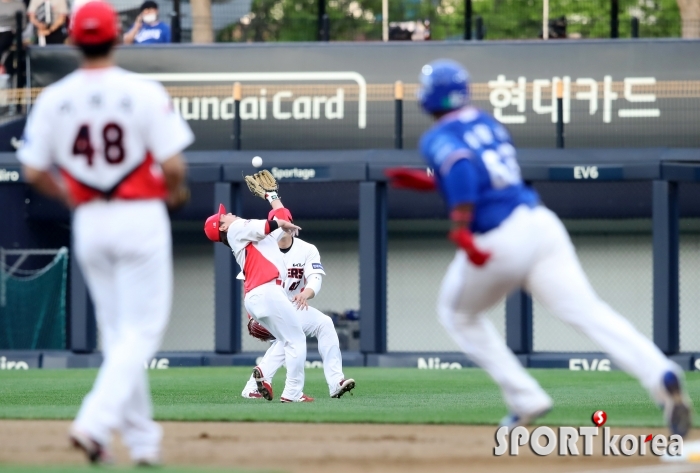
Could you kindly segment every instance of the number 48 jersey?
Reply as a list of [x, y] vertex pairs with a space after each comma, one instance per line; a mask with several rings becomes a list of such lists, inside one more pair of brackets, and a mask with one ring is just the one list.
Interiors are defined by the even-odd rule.
[[117, 67], [100, 69], [79, 69], [46, 89], [40, 94], [28, 120], [18, 158], [23, 164], [39, 170], [46, 170], [56, 164], [66, 181], [73, 200], [78, 204], [98, 198], [143, 199], [162, 198], [166, 197], [166, 187], [159, 164], [182, 151], [193, 142], [194, 137], [189, 127], [173, 108], [168, 94], [161, 85]]
[[484, 233], [498, 226], [518, 205], [536, 206], [540, 201], [535, 191], [523, 183], [516, 157], [516, 152], [508, 132], [495, 118], [474, 107], [466, 107], [444, 116], [421, 137], [420, 148], [426, 162], [435, 170], [436, 182], [450, 209], [460, 204], [473, 204], [472, 232]]

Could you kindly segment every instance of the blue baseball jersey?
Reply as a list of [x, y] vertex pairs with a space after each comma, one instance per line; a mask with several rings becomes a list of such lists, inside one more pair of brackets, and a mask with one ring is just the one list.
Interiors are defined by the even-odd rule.
[[540, 198], [533, 189], [523, 183], [515, 152], [508, 130], [489, 114], [474, 107], [466, 107], [443, 117], [421, 137], [420, 150], [429, 166], [434, 169], [437, 185], [450, 210], [459, 204], [471, 203], [474, 209], [471, 230], [476, 233], [484, 233], [498, 226], [521, 204], [537, 206]]
[[144, 23], [134, 39], [135, 44], [146, 44], [169, 43], [171, 42], [171, 34], [169, 26], [163, 22], [159, 22], [152, 25]]

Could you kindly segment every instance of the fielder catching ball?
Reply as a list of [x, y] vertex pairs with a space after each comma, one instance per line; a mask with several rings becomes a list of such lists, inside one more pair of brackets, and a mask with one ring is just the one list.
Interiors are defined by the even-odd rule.
[[[322, 284], [322, 278], [325, 274], [317, 247], [291, 234], [284, 234], [277, 243], [283, 256], [287, 276], [285, 287], [289, 299], [294, 303], [305, 335], [318, 338], [318, 349], [323, 362], [324, 371], [331, 398], [338, 398], [355, 388], [355, 380], [345, 378], [342, 369], [342, 360], [337, 333], [331, 319], [320, 311], [308, 305], [308, 300], [319, 294]], [[274, 339], [257, 368], [264, 374], [264, 381], [271, 386], [271, 381], [277, 371], [285, 362], [283, 345]], [[268, 171], [264, 170], [256, 174], [245, 178], [252, 193], [261, 198], [265, 198], [266, 189], [276, 192], [278, 187], [276, 180]], [[252, 375], [242, 392], [242, 397], [251, 399], [264, 398], [272, 401], [272, 389], [265, 387], [263, 394], [258, 388], [258, 382]], [[248, 325], [251, 336], [264, 340], [270, 340], [269, 334], [262, 330], [251, 320]], [[292, 220], [291, 214], [285, 207], [271, 210], [268, 218], [274, 217]], [[241, 272], [239, 279], [245, 278]]]
[[[282, 344], [287, 371], [287, 377], [284, 390], [280, 399], [283, 403], [294, 402], [310, 402], [314, 399], [304, 395], [304, 365], [306, 357], [306, 338], [294, 307], [284, 291], [286, 268], [277, 244], [285, 232], [296, 235], [300, 228], [288, 221], [280, 219], [262, 220], [246, 220], [225, 211], [224, 205], [220, 205], [219, 212], [206, 219], [204, 231], [209, 240], [223, 243], [231, 249], [236, 260], [246, 277], [244, 288], [244, 302], [247, 312]], [[272, 399], [272, 388], [264, 379], [264, 373], [257, 367], [252, 371], [261, 393], [268, 391]], [[276, 194], [271, 192], [267, 195], [274, 208], [283, 208]]]

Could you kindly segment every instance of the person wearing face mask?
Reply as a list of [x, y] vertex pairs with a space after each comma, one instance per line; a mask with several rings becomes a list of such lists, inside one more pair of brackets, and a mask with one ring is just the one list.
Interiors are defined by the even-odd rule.
[[163, 22], [158, 20], [158, 6], [156, 2], [152, 0], [146, 0], [141, 7], [141, 12], [137, 18], [133, 26], [124, 36], [124, 44], [146, 44], [171, 43], [171, 34], [169, 26]]

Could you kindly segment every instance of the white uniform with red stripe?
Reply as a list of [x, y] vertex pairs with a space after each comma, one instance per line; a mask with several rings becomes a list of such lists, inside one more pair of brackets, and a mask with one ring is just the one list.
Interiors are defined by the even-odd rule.
[[[245, 276], [244, 288], [245, 292], [244, 302], [247, 312], [275, 336], [287, 368], [287, 377], [284, 390], [281, 397], [291, 400], [298, 400], [303, 396], [304, 376], [304, 366], [306, 359], [306, 338], [297, 312], [287, 296], [283, 287], [286, 271], [284, 260], [276, 242], [284, 235], [280, 228], [270, 233], [268, 220], [245, 220], [239, 218], [230, 225], [227, 232], [227, 239], [234, 255]], [[263, 368], [263, 374], [267, 376]]]
[[152, 421], [152, 408], [144, 363], [153, 356], [159, 347], [168, 322], [172, 300], [172, 256], [170, 223], [163, 200], [167, 191], [159, 163], [181, 152], [195, 139], [188, 126], [172, 109], [169, 96], [162, 86], [116, 67], [91, 70], [80, 69], [44, 90], [40, 95], [30, 115], [18, 157], [23, 164], [39, 170], [59, 169], [77, 206], [73, 221], [75, 255], [85, 276], [95, 307], [101, 337], [104, 360], [93, 389], [85, 399], [74, 426], [104, 445], [108, 445], [113, 431], [119, 430], [134, 459], [159, 455], [161, 428]]
[[[339, 384], [344, 378], [342, 367], [342, 359], [337, 334], [331, 318], [309, 305], [308, 309], [296, 309], [302, 324], [302, 328], [306, 336], [318, 338], [318, 349], [322, 359], [324, 371], [331, 396], [338, 388]], [[294, 238], [291, 247], [285, 251], [277, 250], [283, 257], [287, 275], [286, 288], [287, 294], [290, 299], [304, 290], [307, 277], [313, 274], [325, 275], [318, 250], [315, 246], [299, 238]], [[281, 345], [274, 341], [258, 365], [261, 369], [266, 380], [270, 382], [278, 369], [285, 363], [284, 352]], [[242, 392], [243, 397], [256, 390], [257, 386], [252, 375]]]

